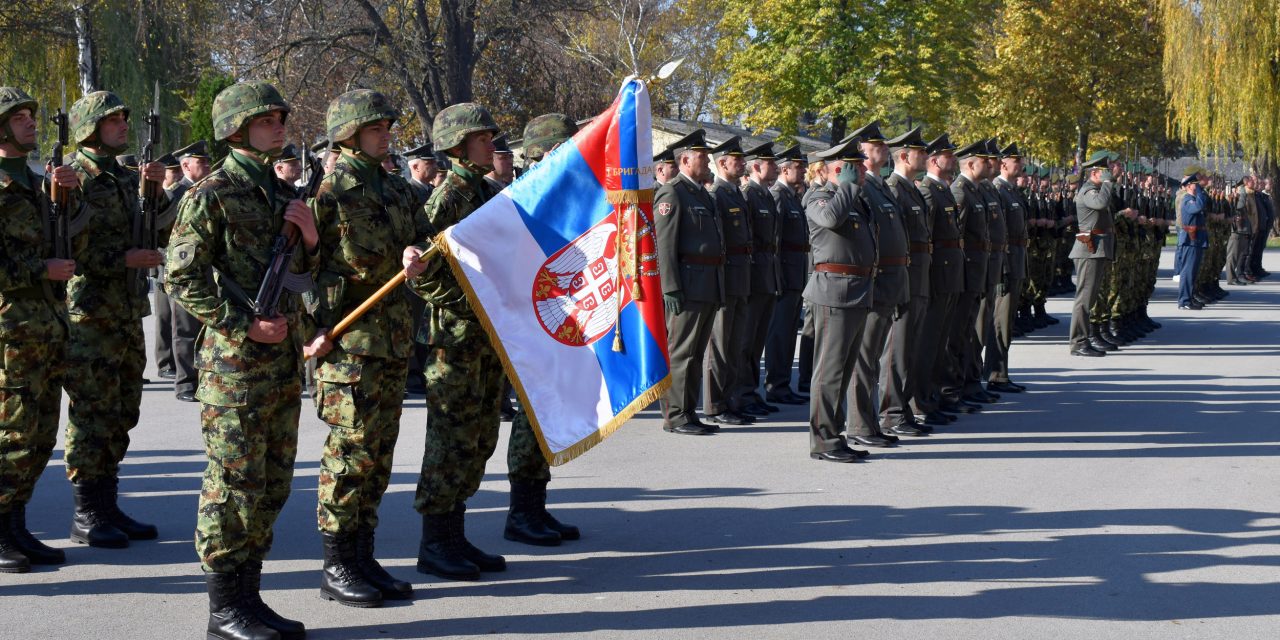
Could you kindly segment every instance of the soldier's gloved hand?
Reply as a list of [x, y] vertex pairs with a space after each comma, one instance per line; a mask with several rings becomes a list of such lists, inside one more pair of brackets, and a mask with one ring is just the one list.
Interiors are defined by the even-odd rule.
[[426, 269], [430, 262], [419, 260], [420, 256], [424, 253], [420, 248], [413, 246], [407, 246], [402, 253], [402, 264], [407, 278], [412, 279], [422, 274]]
[[312, 251], [318, 243], [318, 233], [316, 229], [314, 215], [306, 203], [301, 200], [293, 200], [288, 203], [284, 213], [285, 221], [294, 225], [302, 235], [302, 240], [308, 252]]
[[1101, 172], [1101, 180], [1104, 182], [1109, 182], [1113, 181], [1113, 175], [1108, 169], [1103, 169]]
[[46, 279], [54, 281], [68, 281], [74, 274], [76, 266], [74, 260], [60, 259], [49, 259], [44, 261], [46, 266]]
[[147, 269], [156, 267], [163, 263], [164, 257], [159, 251], [147, 249], [135, 249], [126, 250], [125, 259], [126, 267], [136, 269]]
[[288, 330], [287, 318], [280, 316], [271, 318], [255, 317], [251, 323], [248, 332], [248, 337], [253, 341], [266, 344], [278, 344], [287, 336]]
[[333, 341], [329, 338], [328, 329], [320, 329], [310, 342], [304, 345], [304, 356], [308, 359], [316, 359], [321, 358], [331, 351], [333, 346]]
[[664, 306], [667, 313], [673, 315], [679, 315], [683, 310], [683, 305], [684, 297], [681, 292], [663, 293]]

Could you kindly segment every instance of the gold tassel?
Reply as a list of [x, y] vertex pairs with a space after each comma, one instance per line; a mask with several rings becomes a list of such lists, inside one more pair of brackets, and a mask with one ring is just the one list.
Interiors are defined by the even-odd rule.
[[631, 215], [631, 227], [629, 235], [632, 245], [631, 257], [632, 299], [637, 302], [642, 301], [643, 297], [641, 284], [639, 255], [641, 247], [640, 222], [639, 208], [632, 204], [629, 208]]
[[612, 347], [613, 351], [623, 353], [625, 349], [621, 332], [620, 321], [622, 313], [621, 287], [626, 283], [623, 276], [624, 260], [624, 227], [623, 212], [615, 203], [615, 255], [617, 259], [617, 288], [615, 293], [616, 307], [614, 330], [614, 339]]

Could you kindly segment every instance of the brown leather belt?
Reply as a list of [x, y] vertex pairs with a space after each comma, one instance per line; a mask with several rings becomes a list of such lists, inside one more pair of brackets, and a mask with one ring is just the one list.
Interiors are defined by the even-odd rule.
[[762, 245], [755, 248], [755, 253], [776, 253], [777, 249], [776, 245], [770, 244]]
[[751, 245], [743, 245], [745, 246], [730, 247], [726, 250], [728, 255], [749, 255], [753, 253], [753, 249]]
[[690, 255], [682, 255], [680, 258], [681, 262], [692, 264], [711, 266], [720, 266], [725, 263], [725, 259], [723, 256], [713, 257]]
[[913, 253], [924, 253], [931, 254], [934, 246], [928, 242], [917, 242], [913, 241], [909, 243], [909, 250]]
[[806, 253], [810, 252], [810, 245], [806, 244], [796, 244], [784, 242], [781, 245], [782, 252]]
[[1106, 231], [1094, 228], [1096, 229], [1090, 229], [1090, 235], [1097, 236], [1102, 235], [1106, 235]]
[[910, 258], [907, 256], [901, 256], [899, 257], [883, 257], [878, 260], [878, 266], [908, 266], [910, 262]]
[[937, 240], [932, 243], [935, 249], [939, 248], [962, 249], [964, 245], [962, 240]]
[[873, 271], [871, 267], [867, 267], [855, 265], [850, 265], [835, 263], [819, 263], [814, 266], [815, 271], [820, 272], [862, 277], [867, 277], [871, 275]]
[[1009, 239], [1009, 246], [1028, 247], [1028, 240], [1024, 238], [1020, 239]]

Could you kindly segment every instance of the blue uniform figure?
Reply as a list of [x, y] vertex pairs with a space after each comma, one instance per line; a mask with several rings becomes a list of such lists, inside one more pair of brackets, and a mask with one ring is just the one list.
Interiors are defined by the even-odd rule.
[[1181, 201], [1181, 226], [1177, 251], [1177, 263], [1179, 267], [1179, 309], [1199, 309], [1204, 306], [1194, 299], [1196, 275], [1200, 267], [1204, 251], [1208, 244], [1208, 231], [1205, 225], [1205, 211], [1208, 206], [1208, 198], [1198, 183], [1196, 174], [1184, 178], [1183, 184], [1188, 189]]

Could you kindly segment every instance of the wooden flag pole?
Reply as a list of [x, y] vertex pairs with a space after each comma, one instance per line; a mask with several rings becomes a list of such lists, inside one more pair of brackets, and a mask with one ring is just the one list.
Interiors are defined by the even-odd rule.
[[[384, 297], [393, 291], [407, 280], [406, 272], [402, 270], [371, 296], [336, 324], [329, 332], [328, 336], [330, 340], [335, 340], [340, 336]], [[417, 261], [425, 263], [439, 254], [439, 248], [433, 243], [429, 248], [418, 257]]]

